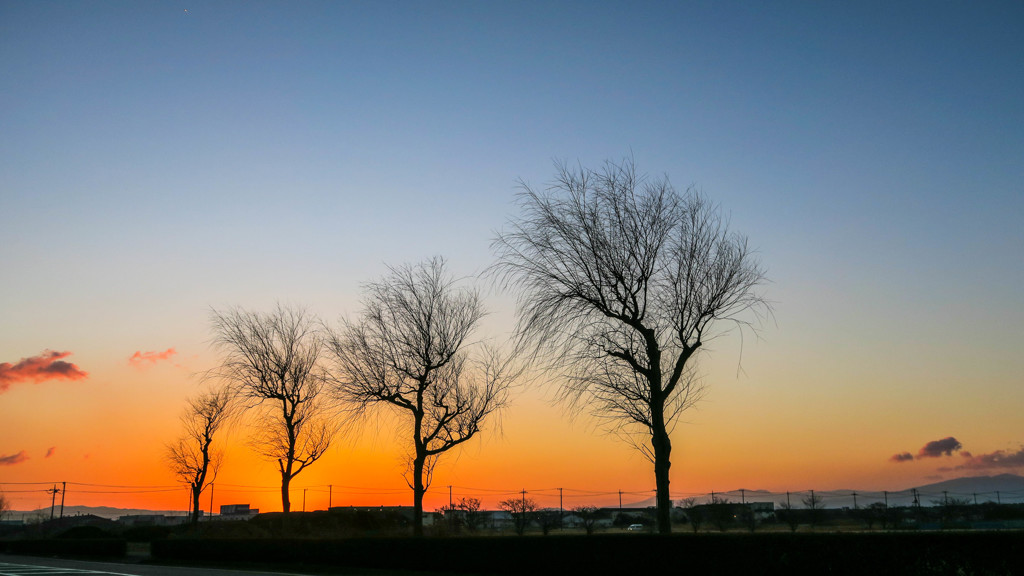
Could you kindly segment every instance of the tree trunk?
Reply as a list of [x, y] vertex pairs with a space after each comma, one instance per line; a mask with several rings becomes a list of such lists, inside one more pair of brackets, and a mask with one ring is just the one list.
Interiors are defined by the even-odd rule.
[[281, 487], [282, 503], [282, 511], [286, 514], [290, 512], [290, 497], [289, 490], [291, 478], [286, 474], [282, 474], [282, 483]]
[[657, 530], [659, 534], [671, 534], [671, 501], [669, 488], [670, 482], [670, 466], [671, 442], [665, 426], [664, 419], [656, 415], [654, 419], [655, 429], [652, 433], [652, 445], [654, 453], [654, 462], [656, 481]]
[[425, 488], [423, 484], [423, 476], [426, 457], [417, 455], [414, 460], [413, 482], [414, 498], [413, 525], [413, 532], [414, 536], [419, 537], [423, 536], [423, 499], [425, 492]]
[[201, 494], [199, 490], [194, 485], [192, 488], [192, 498], [193, 502], [191, 520], [192, 525], [194, 526], [198, 525], [199, 519], [200, 507], [200, 498]]

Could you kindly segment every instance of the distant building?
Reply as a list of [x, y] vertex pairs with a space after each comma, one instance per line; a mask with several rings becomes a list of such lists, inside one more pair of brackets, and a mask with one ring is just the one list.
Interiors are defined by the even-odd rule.
[[229, 505], [222, 505], [220, 508], [220, 519], [225, 520], [247, 520], [259, 514], [259, 509], [252, 509], [249, 504], [233, 504]]

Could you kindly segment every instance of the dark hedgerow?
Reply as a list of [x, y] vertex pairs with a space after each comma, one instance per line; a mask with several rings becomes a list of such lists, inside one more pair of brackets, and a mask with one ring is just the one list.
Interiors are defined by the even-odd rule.
[[684, 534], [669, 536], [646, 534], [507, 538], [489, 537], [435, 538], [275, 539], [243, 540], [181, 539], [154, 541], [152, 552], [157, 561], [230, 564], [239, 562], [328, 566], [340, 568], [413, 569], [450, 573], [558, 575], [569, 573], [677, 573], [681, 570], [696, 574], [765, 574], [769, 573], [896, 576], [961, 572], [980, 575], [1024, 574], [1024, 532], [1002, 532], [828, 533], [806, 534], [766, 533]]

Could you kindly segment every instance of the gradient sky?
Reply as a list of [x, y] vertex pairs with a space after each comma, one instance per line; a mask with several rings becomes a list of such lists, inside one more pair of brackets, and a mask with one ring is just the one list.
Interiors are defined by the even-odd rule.
[[[301, 305], [330, 322], [357, 311], [361, 283], [381, 277], [387, 266], [443, 255], [457, 275], [476, 275], [493, 261], [489, 242], [514, 212], [517, 178], [542, 188], [554, 174], [553, 159], [594, 166], [632, 154], [642, 172], [667, 175], [679, 190], [694, 185], [724, 207], [734, 229], [747, 235], [768, 270], [775, 320], [754, 337], [719, 339], [701, 362], [709, 396], [674, 432], [673, 496], [737, 489], [897, 490], [952, 476], [1024, 471], [1024, 51], [1024, 6], [1019, 2], [721, 2], [637, 3], [615, 2], [0, 2], [0, 482], [18, 510], [50, 504], [43, 483], [68, 481], [67, 504], [185, 508], [187, 499], [162, 460], [163, 446], [179, 433], [178, 413], [217, 358], [209, 346], [211, 306], [268, 310], [278, 302]], [[448, 489], [490, 502], [524, 488], [549, 505], [561, 486], [575, 503], [610, 503], [618, 489], [641, 501], [654, 489], [653, 468], [631, 448], [549, 403], [553, 387], [520, 389], [501, 423], [439, 466], [426, 508], [447, 504]], [[294, 481], [293, 506], [313, 509], [332, 504], [411, 504], [394, 433], [369, 430], [348, 439]], [[275, 468], [253, 456], [240, 429], [233, 431], [214, 501], [280, 509]], [[500, 339], [513, 327], [512, 297], [489, 293], [487, 335]]]

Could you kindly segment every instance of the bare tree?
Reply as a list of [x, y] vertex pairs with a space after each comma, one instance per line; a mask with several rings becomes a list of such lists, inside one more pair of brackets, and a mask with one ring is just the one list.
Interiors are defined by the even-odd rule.
[[515, 531], [520, 536], [524, 535], [526, 529], [535, 518], [539, 509], [535, 501], [531, 498], [526, 498], [525, 494], [521, 497], [513, 497], [499, 502], [499, 509], [509, 513], [512, 518]]
[[679, 501], [678, 507], [683, 510], [688, 522], [689, 522], [694, 533], [698, 532], [705, 519], [704, 507], [697, 504], [696, 497], [689, 497]]
[[228, 389], [222, 388], [205, 392], [188, 400], [186, 407], [181, 417], [183, 433], [175, 442], [167, 446], [167, 458], [171, 469], [177, 478], [189, 487], [191, 500], [191, 524], [196, 525], [199, 519], [200, 494], [215, 480], [223, 460], [223, 451], [212, 448], [215, 434], [224, 426], [230, 415], [231, 395]]
[[461, 511], [463, 522], [466, 528], [471, 532], [476, 532], [480, 527], [483, 522], [483, 514], [481, 511], [481, 500], [471, 497], [462, 497], [455, 506], [457, 510]]
[[800, 523], [800, 518], [796, 508], [789, 499], [789, 495], [787, 492], [787, 500], [779, 503], [779, 511], [776, 516], [780, 518], [790, 527], [791, 532], [795, 532], [798, 528]]
[[592, 506], [580, 506], [572, 509], [574, 515], [578, 516], [587, 535], [592, 535], [597, 527], [601, 514], [600, 510], [596, 507]]
[[815, 494], [814, 490], [810, 490], [808, 495], [802, 498], [802, 503], [808, 511], [809, 519], [812, 528], [816, 526], [823, 506], [823, 501], [820, 495]]
[[519, 289], [519, 332], [522, 343], [564, 375], [560, 398], [578, 410], [585, 406], [608, 423], [611, 431], [622, 433], [653, 462], [656, 476], [658, 530], [663, 534], [671, 531], [671, 502], [669, 492], [671, 444], [670, 435], [679, 415], [702, 396], [694, 376], [693, 361], [698, 350], [728, 327], [754, 327], [748, 315], [771, 311], [758, 289], [765, 280], [764, 271], [748, 247], [746, 238], [730, 231], [719, 209], [692, 188], [680, 195], [665, 178], [651, 179], [638, 175], [630, 158], [618, 164], [608, 161], [600, 172], [558, 164], [554, 184], [540, 192], [523, 183], [519, 199], [522, 214], [492, 244], [499, 259], [493, 271], [504, 286]]
[[366, 286], [361, 317], [356, 321], [345, 320], [340, 334], [331, 337], [330, 346], [337, 361], [336, 390], [342, 400], [362, 413], [371, 408], [386, 407], [401, 417], [401, 424], [411, 437], [410, 470], [405, 478], [414, 495], [414, 533], [418, 536], [423, 534], [423, 497], [430, 485], [433, 468], [441, 455], [475, 436], [489, 417], [506, 404], [508, 386], [516, 375], [510, 360], [501, 356], [495, 349], [469, 341], [484, 314], [478, 291], [456, 287], [454, 280], [446, 273], [444, 259], [436, 258], [419, 265], [391, 268], [388, 277]]
[[278, 306], [274, 311], [264, 314], [235, 308], [224, 312], [213, 311], [212, 322], [215, 335], [214, 343], [223, 352], [222, 365], [211, 374], [230, 383], [232, 390], [243, 401], [246, 411], [255, 411], [257, 431], [252, 440], [253, 447], [266, 459], [277, 462], [281, 480], [282, 510], [287, 514], [290, 510], [289, 484], [299, 473], [322, 457], [331, 443], [337, 429], [329, 416], [324, 389], [326, 374], [321, 365], [324, 342], [316, 320], [303, 310]]

